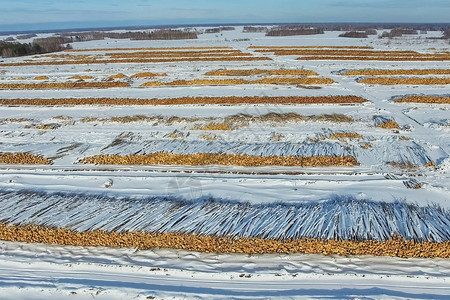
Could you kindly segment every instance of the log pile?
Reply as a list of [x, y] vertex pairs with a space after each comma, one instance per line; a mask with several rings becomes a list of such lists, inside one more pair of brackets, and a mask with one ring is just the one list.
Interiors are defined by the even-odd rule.
[[96, 231], [76, 232], [60, 228], [51, 228], [34, 225], [26, 225], [22, 226], [0, 223], [0, 239], [8, 241], [34, 243], [41, 243], [90, 247], [95, 246], [121, 248], [125, 247], [143, 250], [158, 248], [180, 249], [200, 252], [260, 254], [273, 253], [296, 253], [334, 255], [362, 255], [389, 256], [407, 258], [450, 258], [450, 242], [421, 242], [407, 241], [393, 236], [389, 241], [345, 241], [335, 240], [301, 239], [280, 241], [268, 239], [248, 238], [218, 237], [176, 233], [169, 233], [155, 234], [143, 232], [116, 232]]
[[178, 80], [166, 83], [154, 81], [141, 84], [140, 87], [167, 86], [184, 86], [207, 85], [233, 85], [256, 84], [331, 84], [335, 82], [329, 78], [264, 78], [256, 80], [234, 79], [205, 79], [183, 80]]
[[221, 123], [212, 123], [202, 126], [197, 126], [192, 129], [195, 130], [204, 130], [208, 131], [219, 130], [224, 130], [228, 131], [229, 130], [233, 130], [233, 128], [230, 124], [223, 122]]
[[311, 156], [307, 157], [301, 156], [271, 156], [265, 157], [240, 154], [194, 153], [196, 154], [176, 154], [165, 152], [157, 152], [159, 153], [143, 154], [115, 155], [100, 155], [84, 158], [79, 162], [83, 164], [112, 165], [189, 165], [193, 166], [198, 165], [227, 165], [250, 166], [292, 166], [313, 167], [336, 166], [354, 166], [358, 165], [356, 158], [349, 156]]
[[262, 115], [258, 115], [238, 114], [225, 117], [225, 121], [234, 125], [239, 125], [258, 122], [282, 123], [297, 122], [331, 122], [336, 123], [349, 122], [353, 122], [353, 119], [343, 114], [329, 114], [311, 115], [307, 116], [294, 113], [276, 113], [272, 112]]
[[328, 137], [330, 139], [335, 139], [339, 140], [346, 139], [360, 139], [364, 138], [359, 134], [354, 132], [337, 132]]
[[[321, 104], [325, 103], [332, 104], [360, 104], [368, 101], [362, 97], [351, 95], [343, 96], [298, 96], [276, 97], [247, 96], [241, 97], [234, 96], [220, 97], [195, 97], [163, 98], [142, 99], [134, 98], [65, 98], [33, 99], [22, 98], [14, 99], [0, 99], [0, 105], [23, 105], [46, 106], [71, 105], [200, 105], [211, 104], [222, 105], [245, 104]], [[115, 84], [119, 82], [109, 82], [109, 84]]]
[[376, 126], [376, 127], [380, 128], [389, 129], [398, 129], [400, 128], [399, 124], [392, 120], [389, 120], [387, 121]]
[[38, 164], [47, 164], [45, 165], [51, 164], [51, 161], [48, 159], [39, 155], [30, 154], [30, 153], [13, 152], [11, 153], [0, 153], [0, 163], [5, 164], [31, 164], [29, 165]]
[[[64, 54], [52, 54], [43, 56], [40, 57], [46, 58], [50, 58], [60, 60], [92, 60], [96, 59], [100, 57], [100, 55], [86, 55], [80, 54], [82, 55]], [[38, 56], [35, 56], [35, 58], [38, 58]]]
[[274, 75], [295, 76], [315, 76], [319, 75], [315, 72], [310, 70], [297, 69], [285, 70], [287, 69], [270, 70], [255, 69], [251, 70], [221, 70], [211, 71], [204, 74], [210, 76], [241, 76], [264, 75]]
[[[402, 57], [407, 57], [420, 56], [422, 55], [427, 56], [430, 54], [421, 54], [417, 52], [413, 51], [379, 51], [363, 50], [365, 51], [357, 50], [300, 50], [288, 49], [262, 49], [260, 50], [255, 50], [255, 52], [266, 53], [272, 53], [277, 56], [297, 55], [304, 56], [330, 56], [334, 57], [339, 56], [372, 57], [381, 57], [385, 56]], [[442, 55], [447, 56], [446, 53]]]
[[[156, 122], [170, 125], [183, 122], [189, 123], [198, 122], [207, 122], [216, 121], [216, 123], [209, 124], [208, 123], [208, 128], [226, 128], [247, 126], [250, 122], [255, 123], [273, 123], [304, 122], [322, 122], [345, 123], [353, 122], [353, 119], [343, 114], [325, 114], [304, 116], [296, 113], [272, 113], [274, 112], [261, 115], [238, 114], [227, 116], [223, 118], [205, 117], [183, 117], [175, 116], [165, 117], [158, 115], [135, 115], [106, 117], [84, 117], [80, 119], [80, 122], [85, 123], [93, 123], [91, 122], [104, 123], [112, 122], [119, 123], [146, 122]], [[13, 120], [11, 119], [0, 119], [2, 121]], [[33, 121], [29, 119], [18, 119], [22, 120]], [[205, 127], [196, 127], [200, 129]], [[223, 120], [223, 122], [217, 121], [219, 120]], [[211, 127], [209, 125], [215, 125]]]
[[445, 85], [450, 84], [450, 78], [413, 78], [415, 77], [407, 78], [401, 78], [379, 77], [368, 77], [370, 78], [365, 78], [358, 81], [358, 83], [369, 84], [392, 85]]
[[298, 55], [297, 60], [358, 60], [391, 61], [450, 61], [450, 54], [447, 52], [427, 54], [429, 53], [421, 53], [413, 51], [386, 51], [364, 50], [354, 50], [356, 49], [348, 50], [340, 49], [328, 50], [321, 49], [281, 48], [268, 48], [264, 49], [260, 49], [254, 50], [255, 52], [268, 53], [278, 56]]
[[408, 103], [420, 103], [441, 104], [450, 104], [450, 97], [441, 96], [407, 96], [409, 97], [404, 97], [395, 99], [394, 102], [398, 102], [400, 103], [404, 102]]
[[114, 51], [152, 51], [161, 50], [166, 51], [187, 50], [218, 50], [223, 49], [221, 50], [233, 49], [230, 47], [155, 47], [151, 48], [145, 47], [143, 48], [107, 48], [85, 49], [69, 49], [64, 51], [67, 52], [93, 52]]
[[93, 79], [93, 77], [92, 76], [80, 75], [75, 75], [71, 77], [68, 79], [84, 80]]
[[102, 89], [107, 88], [130, 87], [130, 84], [125, 82], [58, 82], [56, 83], [46, 83], [28, 84], [22, 83], [24, 84], [0, 84], [0, 89], [14, 89], [27, 90], [50, 89], [73, 89], [96, 88]]
[[369, 69], [365, 70], [350, 70], [343, 73], [340, 75], [349, 76], [360, 76], [364, 75], [369, 76], [375, 76], [404, 75], [450, 75], [450, 69], [413, 69], [407, 70], [403, 69], [388, 69], [384, 70], [380, 69]]
[[138, 73], [131, 76], [133, 78], [141, 78], [154, 77], [163, 76], [167, 76], [167, 74], [166, 73], [158, 74], [160, 73], [144, 72], [140, 72], [142, 73]]
[[353, 49], [368, 50], [373, 49], [373, 47], [367, 46], [249, 46], [248, 49], [269, 49], [274, 50], [293, 49]]
[[119, 59], [142, 58], [162, 58], [199, 57], [212, 57], [247, 56], [252, 56], [252, 53], [245, 53], [238, 50], [218, 50], [216, 51], [170, 51], [162, 52], [164, 51], [150, 52], [137, 52], [107, 53], [106, 55], [113, 59]]
[[122, 79], [128, 77], [122, 73], [120, 73], [113, 75], [109, 76], [110, 79]]
[[331, 84], [335, 81], [329, 78], [264, 78], [259, 80], [251, 81], [254, 84]]
[[360, 61], [450, 61], [450, 55], [446, 56], [426, 55], [421, 56], [416, 56], [412, 57], [404, 56], [349, 56], [303, 56], [296, 59], [302, 61], [325, 60], [340, 60], [345, 61], [349, 60]]
[[98, 59], [86, 61], [84, 60], [76, 60], [54, 61], [32, 61], [26, 62], [8, 63], [4, 63], [0, 64], [0, 67], [30, 66], [49, 65], [71, 65], [94, 64], [102, 64], [125, 63], [135, 63], [139, 64], [146, 63], [168, 63], [183, 62], [206, 61], [266, 61], [272, 59], [268, 57], [240, 56], [223, 56], [221, 57], [191, 57], [169, 58], [156, 58], [152, 59], [144, 58], [118, 59]]
[[33, 78], [35, 79], [33, 80], [46, 80], [50, 79], [46, 76], [37, 76]]

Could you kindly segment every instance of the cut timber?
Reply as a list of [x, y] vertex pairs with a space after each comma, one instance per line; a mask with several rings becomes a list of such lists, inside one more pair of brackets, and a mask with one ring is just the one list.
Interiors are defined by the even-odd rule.
[[19, 242], [53, 244], [92, 247], [136, 248], [142, 250], [157, 248], [179, 249], [200, 252], [260, 254], [273, 253], [295, 253], [336, 255], [361, 255], [388, 256], [408, 258], [418, 257], [423, 258], [432, 258], [437, 257], [450, 258], [450, 242], [421, 242], [407, 241], [393, 237], [390, 241], [349, 241], [306, 239], [279, 241], [270, 239], [248, 238], [217, 237], [175, 233], [168, 233], [156, 234], [141, 232], [125, 232], [89, 231], [80, 233], [60, 228], [56, 229], [34, 225], [17, 226], [0, 223], [0, 240]]
[[300, 166], [304, 167], [333, 166], [354, 166], [358, 165], [356, 158], [349, 156], [313, 156], [309, 157], [299, 156], [271, 156], [265, 157], [240, 154], [225, 154], [207, 153], [185, 154], [175, 154], [163, 152], [149, 154], [111, 155], [99, 155], [82, 159], [80, 162], [84, 164], [115, 165], [228, 165], [251, 166]]
[[224, 97], [192, 97], [170, 98], [137, 99], [131, 98], [61, 98], [39, 99], [0, 99], [0, 105], [20, 105], [43, 106], [81, 105], [204, 105], [208, 104], [213, 105], [253, 104], [321, 104], [325, 103], [330, 104], [360, 104], [369, 101], [361, 97], [352, 95], [346, 95], [344, 96], [303, 96], [271, 97], [251, 96], [243, 97], [232, 96]]

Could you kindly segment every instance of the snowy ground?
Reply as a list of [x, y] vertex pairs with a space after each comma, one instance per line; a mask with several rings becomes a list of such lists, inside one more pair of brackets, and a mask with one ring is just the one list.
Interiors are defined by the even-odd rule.
[[132, 249], [91, 248], [51, 246], [38, 244], [34, 245], [20, 243], [0, 242], [0, 284], [2, 292], [1, 299], [44, 299], [53, 298], [84, 299], [133, 299], [172, 298], [221, 299], [225, 298], [242, 299], [292, 298], [303, 299], [319, 298], [336, 299], [447, 299], [450, 295], [449, 281], [450, 271], [450, 262], [445, 259], [405, 259], [377, 257], [348, 257], [312, 255], [262, 255], [258, 256], [205, 254], [192, 252], [168, 250], [136, 251]]
[[[168, 87], [138, 88], [140, 84], [154, 79], [133, 79], [129, 88], [73, 90], [0, 90], [0, 98], [126, 97], [131, 98], [165, 98], [191, 96], [309, 96], [354, 95], [366, 98], [370, 102], [359, 105], [219, 105], [151, 106], [0, 107], [0, 152], [30, 151], [54, 159], [54, 165], [45, 166], [1, 165], [0, 189], [14, 191], [26, 189], [53, 192], [101, 193], [113, 197], [175, 196], [193, 200], [206, 196], [255, 204], [286, 203], [295, 204], [327, 200], [336, 195], [387, 202], [399, 200], [423, 206], [437, 204], [447, 210], [450, 206], [450, 118], [449, 105], [395, 104], [392, 97], [411, 94], [450, 95], [449, 86], [383, 86], [358, 84], [355, 77], [338, 75], [341, 70], [362, 69], [449, 69], [448, 62], [297, 61], [295, 56], [271, 56], [271, 61], [221, 62], [181, 62], [173, 63], [0, 67], [0, 83], [36, 83], [35, 76], [47, 75], [50, 82], [63, 82], [73, 75], [88, 75], [99, 81], [119, 73], [129, 76], [141, 72], [167, 73], [167, 77], [157, 78], [163, 81], [183, 79], [206, 78], [205, 72], [220, 69], [304, 69], [316, 71], [320, 77], [332, 78], [336, 83], [316, 89], [279, 85]], [[0, 299], [96, 298], [100, 299], [161, 298], [265, 298], [279, 296], [287, 298], [392, 298], [447, 299], [450, 295], [450, 262], [445, 259], [404, 259], [377, 257], [332, 257], [305, 255], [270, 255], [258, 256], [203, 254], [169, 250], [139, 251], [131, 249], [84, 248], [0, 242]], [[233, 31], [200, 35], [198, 40], [176, 41], [144, 41], [110, 40], [75, 43], [74, 49], [150, 47], [194, 47], [229, 46], [247, 53], [251, 45], [276, 46], [371, 46], [378, 50], [412, 50], [429, 54], [433, 48], [448, 52], [448, 41], [424, 38], [441, 36], [439, 32], [388, 40], [372, 36], [368, 39], [338, 38], [339, 32], [327, 32], [323, 35], [287, 37], [265, 37], [263, 33], [241, 33], [242, 27]], [[163, 150], [178, 153], [219, 152], [225, 148], [227, 152], [267, 155], [316, 154], [352, 154], [362, 164], [356, 167], [338, 168], [203, 166], [91, 166], [76, 163], [84, 157], [104, 153], [124, 154]], [[263, 115], [270, 113], [296, 113], [307, 116], [338, 113], [355, 119], [352, 123], [317, 122], [255, 123], [229, 131], [195, 131], [193, 123], [135, 122], [126, 124], [110, 122], [81, 122], [84, 117], [147, 116], [212, 118], [218, 122], [228, 116], [239, 114]], [[375, 128], [374, 115], [393, 119], [401, 126], [399, 130]], [[334, 132], [357, 132], [364, 138], [356, 140], [328, 140]], [[410, 189], [403, 183], [413, 179], [423, 184], [422, 189]], [[112, 142], [125, 134], [130, 140], [118, 146]], [[391, 162], [415, 164], [414, 168], [401, 168]], [[56, 124], [55, 129], [41, 130], [38, 125]], [[216, 139], [208, 142], [200, 137], [205, 133]], [[9, 118], [26, 118], [24, 122], [9, 122]], [[30, 58], [1, 59], [6, 63]], [[422, 166], [431, 161], [436, 162], [436, 168]], [[169, 138], [173, 131], [181, 135], [180, 139]], [[206, 119], [195, 124], [203, 125], [210, 123]], [[261, 76], [252, 76], [244, 79], [257, 79]], [[296, 151], [291, 145], [301, 145]]]

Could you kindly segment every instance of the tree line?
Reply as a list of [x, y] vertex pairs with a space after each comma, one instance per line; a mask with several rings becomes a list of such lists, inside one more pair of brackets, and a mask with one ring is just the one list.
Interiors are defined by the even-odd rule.
[[282, 26], [278, 27], [275, 27], [266, 32], [266, 36], [284, 36], [303, 35], [308, 35], [323, 34], [325, 31], [321, 28], [315, 28], [299, 26]]
[[64, 45], [67, 40], [63, 38], [57, 37], [49, 37], [47, 38], [35, 39], [32, 43], [28, 43], [10, 42], [0, 41], [0, 56], [4, 58], [30, 55], [47, 53], [61, 51], [72, 48], [70, 45]]
[[179, 30], [167, 29], [162, 29], [150, 32], [144, 31], [113, 32], [102, 32], [98, 31], [90, 32], [74, 32], [62, 33], [61, 36], [70, 40], [70, 42], [79, 42], [95, 40], [102, 40], [106, 38], [115, 39], [147, 40], [168, 40], [191, 39], [197, 39], [197, 32]]

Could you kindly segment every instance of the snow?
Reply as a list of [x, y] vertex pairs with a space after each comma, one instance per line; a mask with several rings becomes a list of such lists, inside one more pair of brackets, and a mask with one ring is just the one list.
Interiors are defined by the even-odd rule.
[[[36, 83], [34, 76], [47, 75], [50, 82], [63, 82], [73, 75], [90, 75], [98, 82], [120, 72], [128, 76], [141, 72], [168, 73], [157, 80], [167, 81], [206, 78], [204, 73], [219, 69], [304, 69], [316, 71], [320, 77], [332, 78], [336, 83], [314, 90], [282, 85], [166, 87], [138, 88], [140, 84], [153, 79], [125, 79], [133, 85], [127, 88], [72, 90], [0, 90], [0, 99], [85, 97], [164, 98], [194, 96], [309, 96], [356, 95], [369, 99], [368, 103], [353, 105], [316, 104], [312, 105], [235, 105], [26, 107], [0, 107], [0, 152], [29, 151], [54, 159], [54, 165], [45, 166], [1, 165], [0, 186], [2, 193], [0, 219], [61, 225], [67, 221], [76, 222], [76, 209], [95, 215], [74, 229], [111, 228], [101, 211], [106, 200], [121, 205], [127, 201], [141, 205], [132, 207], [129, 213], [145, 215], [151, 198], [156, 199], [152, 208], [169, 221], [162, 231], [181, 230], [207, 233], [228, 231], [239, 236], [271, 235], [277, 237], [298, 234], [301, 230], [286, 233], [275, 218], [274, 209], [289, 219], [285, 209], [293, 208], [307, 212], [309, 207], [327, 207], [322, 214], [310, 216], [311, 224], [322, 215], [330, 221], [337, 210], [352, 225], [371, 215], [360, 211], [386, 206], [408, 215], [407, 206], [419, 207], [419, 213], [406, 220], [376, 211], [371, 219], [389, 221], [387, 226], [359, 234], [382, 239], [390, 232], [402, 233], [407, 238], [448, 240], [448, 213], [450, 206], [450, 152], [449, 105], [398, 103], [392, 101], [394, 97], [414, 94], [449, 95], [448, 85], [424, 86], [386, 86], [357, 84], [358, 77], [338, 75], [342, 70], [363, 69], [449, 69], [448, 62], [428, 61], [297, 61], [295, 56], [270, 56], [273, 61], [93, 64], [83, 65], [0, 67], [0, 83]], [[0, 246], [0, 299], [132, 299], [158, 298], [254, 299], [271, 297], [302, 298], [448, 299], [450, 295], [450, 264], [448, 259], [403, 259], [388, 257], [351, 257], [307, 255], [222, 255], [160, 249], [149, 250], [94, 248], [2, 242]], [[320, 36], [265, 37], [263, 33], [242, 33], [242, 27], [237, 25], [236, 30], [213, 34], [200, 34], [198, 40], [156, 41], [105, 40], [73, 43], [74, 49], [163, 47], [230, 47], [261, 56], [247, 46], [372, 46], [376, 50], [411, 50], [426, 53], [449, 50], [449, 45], [443, 40], [425, 38], [441, 36], [440, 31], [387, 40], [372, 36], [367, 39], [338, 38], [339, 32], [327, 32]], [[147, 153], [162, 150], [178, 153], [219, 152], [270, 155], [309, 155], [330, 153], [355, 156], [361, 165], [353, 167], [302, 168], [297, 167], [181, 166], [101, 166], [83, 165], [76, 163], [82, 158], [103, 153]], [[308, 121], [284, 123], [258, 122], [230, 131], [193, 131], [193, 123], [185, 121], [172, 124], [148, 122], [121, 123], [109, 122], [81, 122], [83, 117], [145, 116], [213, 118], [215, 123], [235, 114], [263, 115], [270, 113], [296, 113], [307, 116], [337, 113], [353, 118], [353, 123], [312, 122]], [[165, 209], [180, 200], [184, 209], [201, 211], [199, 199], [229, 209], [218, 213], [223, 218], [259, 212], [260, 221], [277, 229], [256, 231], [212, 226], [205, 213], [192, 222], [171, 226]], [[304, 230], [315, 236], [328, 236], [336, 232], [347, 238], [351, 227], [320, 231], [305, 225]], [[400, 126], [399, 131], [377, 128], [374, 116], [395, 120]], [[330, 140], [326, 137], [336, 132], [357, 132], [364, 137], [360, 140]], [[30, 205], [35, 208], [54, 206], [53, 213], [39, 215], [19, 205]], [[1, 59], [6, 63], [49, 59], [44, 54], [41, 58], [31, 57]], [[124, 133], [132, 137], [120, 146], [105, 148]], [[38, 130], [36, 125], [49, 123], [61, 125], [54, 130]], [[429, 217], [437, 205], [443, 209], [439, 221]], [[422, 189], [409, 189], [405, 183], [412, 180], [422, 183]], [[389, 162], [417, 164], [415, 168], [407, 169], [397, 167]], [[30, 118], [25, 123], [10, 123], [5, 118]], [[200, 140], [202, 133], [214, 134], [216, 141]], [[169, 139], [168, 135], [175, 131], [184, 135], [180, 140]], [[278, 143], [270, 138], [275, 134], [285, 136]], [[437, 164], [435, 168], [422, 167], [431, 160]], [[420, 225], [413, 235], [407, 225]], [[126, 230], [145, 226], [128, 223]], [[91, 52], [81, 54], [104, 54], [109, 51]], [[70, 117], [65, 120], [53, 118], [60, 115]], [[211, 122], [206, 119], [195, 124], [203, 125]], [[361, 148], [368, 143], [372, 148]]]
[[18, 299], [47, 299], [51, 297], [62, 299], [144, 299], [153, 295], [156, 299], [179, 298], [216, 299], [230, 298], [241, 299], [266, 299], [272, 297], [287, 299], [303, 299], [320, 298], [347, 299], [363, 297], [374, 299], [447, 299], [450, 294], [449, 284], [450, 268], [448, 259], [405, 259], [385, 257], [349, 257], [310, 255], [272, 255], [208, 254], [175, 250], [160, 249], [141, 251], [129, 249], [87, 248], [68, 246], [62, 246], [1, 242], [0, 247], [0, 289], [3, 297]]
[[[408, 175], [386, 177], [381, 174], [364, 174], [365, 169], [345, 170], [335, 168], [318, 170], [314, 168], [305, 169], [303, 173], [294, 175], [270, 175], [270, 172], [282, 171], [287, 172], [292, 169], [277, 169], [273, 167], [268, 167], [251, 169], [231, 167], [222, 169], [209, 169], [219, 171], [234, 172], [238, 174], [201, 174], [202, 169], [194, 167], [190, 168], [165, 166], [149, 168], [144, 167], [138, 168], [120, 167], [107, 167], [87, 168], [83, 167], [74, 168], [70, 171], [63, 169], [56, 170], [40, 169], [3, 170], [0, 176], [0, 188], [7, 190], [23, 190], [38, 189], [42, 191], [55, 192], [61, 191], [76, 192], [82, 190], [91, 193], [113, 196], [130, 196], [141, 198], [147, 195], [170, 196], [179, 196], [188, 200], [209, 196], [221, 199], [248, 202], [255, 204], [268, 204], [280, 201], [286, 203], [298, 203], [330, 199], [333, 195], [348, 196], [371, 199], [375, 201], [390, 202], [398, 200], [403, 200], [423, 206], [433, 203], [448, 209], [450, 200], [448, 190], [428, 185], [421, 189], [407, 189], [403, 182], [409, 179]], [[109, 179], [113, 179], [113, 185], [106, 189], [104, 185]], [[251, 175], [250, 172], [258, 172], [267, 174]], [[380, 190], [380, 186], [386, 187]]]

